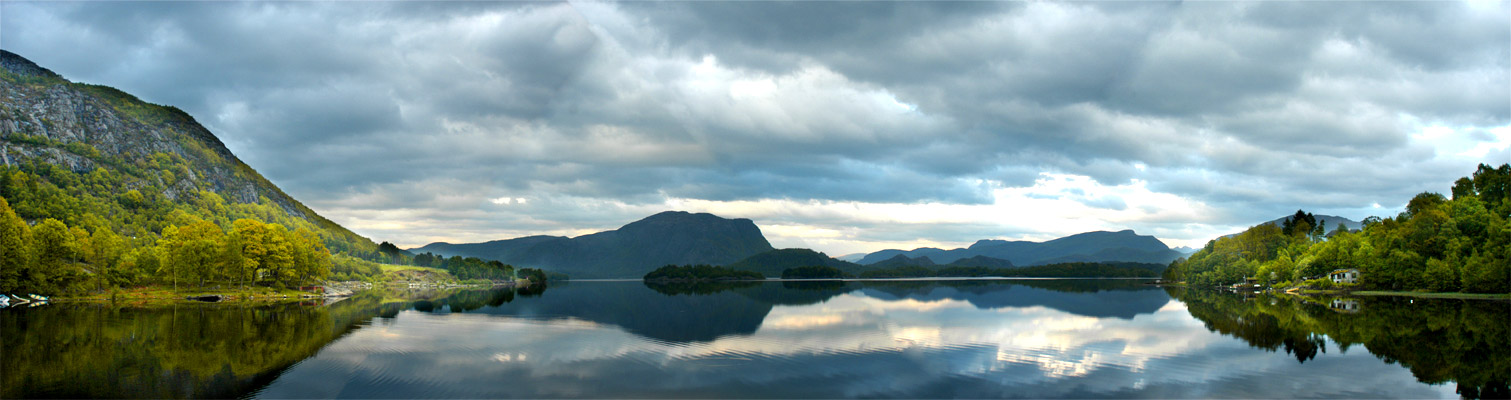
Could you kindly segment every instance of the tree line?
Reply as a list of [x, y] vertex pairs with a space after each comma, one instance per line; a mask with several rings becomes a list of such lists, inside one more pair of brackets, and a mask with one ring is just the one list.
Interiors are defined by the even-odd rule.
[[[226, 228], [237, 219], [250, 219], [283, 226], [290, 230], [304, 229], [314, 233], [330, 251], [380, 262], [387, 262], [373, 242], [313, 213], [299, 204], [280, 204], [263, 195], [250, 202], [231, 200], [219, 194], [212, 181], [191, 178], [201, 166], [178, 154], [163, 152], [129, 160], [121, 156], [102, 156], [82, 142], [70, 142], [82, 150], [75, 153], [89, 158], [97, 165], [92, 170], [80, 172], [61, 165], [28, 159], [11, 166], [0, 166], [0, 196], [8, 200], [13, 211], [25, 220], [34, 223], [52, 218], [72, 227], [80, 227], [92, 231], [105, 227], [124, 237], [134, 237], [150, 246], [167, 227], [188, 225], [191, 216]], [[241, 164], [236, 166], [236, 175], [249, 178], [260, 178], [255, 171]], [[206, 157], [219, 157], [210, 150], [190, 148]], [[9, 141], [16, 140], [16, 134], [2, 139]]]
[[324, 279], [331, 271], [330, 253], [316, 234], [306, 229], [288, 230], [284, 226], [240, 218], [224, 227], [192, 216], [182, 216], [183, 224], [165, 226], [161, 238], [153, 240], [121, 236], [107, 227], [70, 226], [57, 219], [47, 218], [32, 227], [19, 217], [4, 198], [0, 198], [0, 292], [69, 293], [155, 283], [177, 287], [238, 286], [295, 287]]
[[1419, 193], [1408, 202], [1405, 210], [1394, 217], [1364, 219], [1362, 229], [1356, 232], [1345, 226], [1332, 227], [1331, 234], [1321, 235], [1327, 229], [1300, 210], [1285, 226], [1259, 225], [1232, 237], [1215, 239], [1186, 259], [1174, 261], [1164, 273], [1164, 279], [1199, 285], [1221, 285], [1243, 282], [1248, 278], [1275, 285], [1312, 284], [1331, 285], [1325, 275], [1340, 269], [1358, 269], [1361, 274], [1357, 288], [1387, 290], [1426, 290], [1442, 292], [1511, 293], [1511, 185], [1511, 165], [1492, 166], [1481, 164], [1471, 176], [1456, 180], [1451, 189], [1452, 198], [1431, 192]]

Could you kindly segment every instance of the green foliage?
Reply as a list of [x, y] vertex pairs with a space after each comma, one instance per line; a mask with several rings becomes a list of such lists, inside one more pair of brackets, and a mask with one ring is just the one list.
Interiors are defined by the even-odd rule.
[[1446, 292], [1511, 293], [1511, 201], [1507, 201], [1507, 185], [1511, 183], [1511, 164], [1498, 167], [1480, 165], [1472, 177], [1461, 178], [1453, 184], [1451, 201], [1438, 193], [1423, 193], [1413, 197], [1402, 214], [1392, 218], [1367, 218], [1360, 233], [1340, 232], [1323, 241], [1315, 235], [1301, 233], [1307, 214], [1299, 211], [1290, 232], [1267, 225], [1256, 226], [1234, 237], [1217, 239], [1186, 259], [1174, 262], [1164, 275], [1165, 279], [1200, 285], [1220, 285], [1240, 282], [1248, 276], [1264, 281], [1300, 281], [1318, 278], [1338, 269], [1358, 268], [1362, 274], [1359, 288], [1385, 290], [1426, 290]]
[[237, 220], [229, 232], [214, 223], [186, 214], [175, 214], [171, 218], [183, 224], [164, 227], [162, 239], [123, 237], [96, 219], [80, 218], [81, 224], [95, 227], [90, 230], [48, 217], [31, 228], [14, 212], [5, 198], [0, 198], [0, 265], [0, 292], [43, 293], [69, 293], [150, 283], [184, 286], [205, 286], [215, 284], [257, 284], [276, 287], [293, 287], [322, 279], [330, 274], [330, 254], [316, 234], [304, 229], [291, 232], [280, 225], [245, 219]]
[[[522, 269], [517, 271], [515, 267], [495, 260], [485, 260], [474, 257], [466, 257], [454, 256], [447, 259], [428, 252], [416, 255], [411, 258], [412, 265], [444, 269], [459, 279], [511, 280], [524, 277], [526, 272]], [[537, 283], [546, 281], [542, 272], [540, 278], [531, 281]], [[395, 246], [392, 251], [398, 251]]]
[[539, 286], [545, 284], [549, 279], [545, 271], [539, 269], [529, 268], [523, 268], [519, 270], [519, 277], [529, 282], [531, 286]]
[[370, 261], [342, 254], [332, 256], [332, 275], [334, 279], [342, 281], [357, 280], [371, 281], [383, 275], [383, 271], [380, 264]]
[[838, 279], [844, 277], [844, 272], [837, 268], [825, 266], [804, 266], [800, 267], [784, 269], [781, 274], [781, 279]]
[[0, 290], [11, 291], [10, 289], [20, 287], [24, 278], [23, 273], [31, 264], [29, 251], [31, 247], [31, 233], [28, 225], [16, 215], [4, 198], [0, 198]]
[[643, 279], [647, 281], [684, 281], [727, 280], [765, 280], [764, 276], [757, 272], [741, 270], [718, 266], [704, 265], [687, 265], [683, 266], [667, 265], [646, 274]]
[[78, 155], [90, 158], [100, 158], [100, 153], [94, 146], [81, 142], [76, 141], [74, 142], [69, 142], [64, 146], [67, 151], [74, 153]]

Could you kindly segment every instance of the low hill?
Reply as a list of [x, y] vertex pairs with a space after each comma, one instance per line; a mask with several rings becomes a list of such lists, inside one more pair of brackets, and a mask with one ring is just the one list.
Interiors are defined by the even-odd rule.
[[832, 258], [823, 253], [808, 249], [794, 248], [792, 249], [781, 249], [757, 254], [729, 265], [730, 268], [758, 272], [765, 276], [772, 277], [780, 277], [784, 269], [812, 266], [822, 266], [836, 268], [848, 274], [857, 274], [866, 268], [861, 265]]
[[469, 244], [435, 243], [409, 250], [414, 253], [430, 253], [446, 256], [478, 257], [518, 266], [539, 268], [566, 273], [574, 278], [637, 278], [664, 265], [728, 265], [756, 254], [774, 250], [756, 225], [750, 219], [726, 219], [710, 214], [667, 211], [628, 224], [618, 229], [571, 238], [555, 236], [536, 236]]
[[885, 260], [867, 265], [870, 269], [882, 269], [902, 267], [920, 267], [929, 268], [937, 266], [928, 256], [920, 256], [913, 258], [903, 254], [898, 254]]

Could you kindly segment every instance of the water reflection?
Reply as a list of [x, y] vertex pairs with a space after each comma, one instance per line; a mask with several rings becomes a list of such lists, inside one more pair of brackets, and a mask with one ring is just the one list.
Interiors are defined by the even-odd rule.
[[170, 398], [197, 397], [232, 397], [267, 384], [283, 369], [316, 353], [322, 346], [354, 329], [359, 324], [377, 314], [376, 302], [366, 299], [326, 307], [297, 303], [252, 305], [189, 303], [158, 307], [131, 307], [96, 304], [57, 304], [46, 307], [3, 310], [0, 314], [0, 337], [3, 341], [0, 363], [5, 373], [0, 380], [0, 397], [13, 398], [57, 397], [64, 398], [135, 397]]
[[264, 398], [729, 397], [756, 398], [915, 397], [1453, 397], [1456, 389], [1473, 397], [1505, 394], [1508, 310], [1505, 303], [1357, 301], [1353, 311], [1334, 311], [1332, 299], [1261, 298], [1153, 288], [1135, 281], [1013, 281], [822, 281], [668, 287], [629, 282], [580, 282], [538, 290], [504, 290], [425, 293], [369, 293], [328, 307], [293, 304], [256, 306], [184, 305], [162, 309], [80, 306], [0, 311], [4, 340], [4, 397], [260, 397]]
[[1253, 347], [1273, 352], [1282, 350], [1301, 363], [1315, 360], [1327, 352], [1331, 341], [1337, 353], [1345, 353], [1355, 346], [1363, 346], [1380, 360], [1409, 368], [1418, 381], [1433, 384], [1455, 383], [1456, 392], [1468, 398], [1511, 398], [1511, 303], [1496, 301], [1479, 301], [1385, 297], [1345, 298], [1315, 298], [1263, 295], [1246, 297], [1219, 292], [1171, 288], [1171, 295], [1187, 304], [1192, 315], [1205, 323], [1208, 328], [1243, 340]]
[[460, 314], [402, 313], [395, 320], [352, 335], [305, 362], [258, 394], [263, 397], [728, 397], [806, 398], [825, 397], [1445, 397], [1453, 390], [1417, 383], [1407, 371], [1362, 353], [1321, 357], [1303, 365], [1289, 355], [1258, 350], [1209, 329], [1163, 291], [1132, 283], [1074, 282], [792, 282], [685, 287], [646, 287], [638, 283], [578, 283], [553, 289], [548, 296]]

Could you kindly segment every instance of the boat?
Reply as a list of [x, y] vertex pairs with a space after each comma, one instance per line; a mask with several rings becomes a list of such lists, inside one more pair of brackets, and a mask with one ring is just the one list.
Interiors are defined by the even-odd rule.
[[5, 307], [9, 305], [9, 301], [10, 299], [7, 295], [0, 294], [0, 307]]
[[36, 307], [46, 305], [49, 303], [45, 301], [34, 301], [29, 304], [30, 307]]
[[29, 297], [34, 300], [39, 301], [48, 301], [49, 299], [48, 297], [34, 294], [28, 294], [28, 298]]
[[17, 295], [9, 295], [10, 300], [15, 304], [13, 305], [19, 305], [24, 304], [30, 302], [29, 300], [21, 296]]
[[219, 295], [201, 295], [199, 296], [188, 296], [186, 299], [188, 300], [206, 302], [218, 302], [223, 300], [223, 296]]

